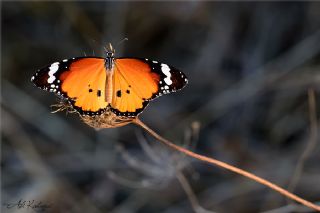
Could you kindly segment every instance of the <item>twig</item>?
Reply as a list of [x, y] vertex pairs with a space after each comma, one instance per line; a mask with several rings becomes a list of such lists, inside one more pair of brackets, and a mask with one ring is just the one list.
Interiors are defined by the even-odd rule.
[[313, 89], [309, 89], [308, 92], [309, 111], [310, 127], [310, 138], [308, 144], [307, 144], [305, 149], [299, 159], [293, 175], [293, 177], [288, 187], [288, 191], [293, 192], [301, 176], [306, 159], [310, 156], [315, 147], [317, 143], [318, 132], [317, 131], [318, 127], [317, 122], [316, 108], [315, 93]]
[[198, 200], [193, 191], [189, 183], [186, 178], [181, 171], [178, 170], [176, 173], [176, 176], [186, 194], [187, 194], [188, 199], [189, 199], [192, 206], [192, 207], [196, 213], [212, 213], [214, 212], [205, 209], [200, 205]]
[[[307, 207], [303, 205], [297, 205], [289, 204], [285, 206], [284, 206], [274, 209], [266, 211], [261, 212], [264, 213], [289, 213], [293, 212], [298, 213], [310, 213], [310, 209]], [[317, 203], [319, 203], [318, 201]]]
[[266, 186], [276, 191], [285, 196], [302, 204], [320, 212], [320, 206], [314, 204], [306, 200], [295, 195], [271, 182], [257, 176], [253, 174], [233, 166], [215, 159], [204, 156], [193, 152], [189, 150], [174, 144], [168, 140], [165, 139], [151, 129], [147, 126], [140, 120], [137, 118], [133, 120], [133, 123], [139, 126], [145, 130], [158, 140], [163, 143], [172, 148], [185, 154], [189, 156], [197, 159], [201, 161], [206, 162], [212, 165], [215, 165], [234, 172], [241, 175], [253, 180]]

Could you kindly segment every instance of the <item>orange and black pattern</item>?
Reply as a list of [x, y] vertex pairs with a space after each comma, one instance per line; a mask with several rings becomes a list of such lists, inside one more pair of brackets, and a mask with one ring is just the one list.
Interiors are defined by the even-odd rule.
[[[33, 75], [31, 79], [34, 84], [40, 88], [54, 93], [63, 99], [68, 101], [76, 111], [83, 115], [95, 116], [104, 112], [108, 107], [116, 114], [120, 116], [133, 117], [138, 115], [148, 105], [149, 101], [159, 96], [176, 91], [184, 87], [187, 83], [187, 78], [182, 72], [168, 65], [147, 59], [131, 58], [122, 58], [114, 59], [112, 58], [114, 65], [112, 70], [107, 70], [105, 58], [93, 57], [83, 57], [79, 58], [66, 59], [62, 61], [53, 63], [39, 70]], [[107, 72], [113, 72], [111, 81], [112, 92], [106, 92]], [[107, 96], [111, 101], [107, 103]]]

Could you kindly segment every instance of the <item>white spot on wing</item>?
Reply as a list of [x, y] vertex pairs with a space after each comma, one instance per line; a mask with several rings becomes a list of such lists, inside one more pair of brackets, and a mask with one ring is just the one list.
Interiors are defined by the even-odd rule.
[[50, 65], [52, 66], [49, 67], [49, 71], [48, 73], [49, 77], [47, 81], [49, 84], [53, 83], [56, 78], [54, 75], [58, 70], [59, 68], [59, 62], [56, 62]]
[[64, 59], [63, 62], [67, 62], [68, 60], [69, 59]]
[[164, 80], [167, 85], [171, 85], [172, 83], [170, 70], [169, 66], [165, 64], [161, 64], [161, 71], [162, 71], [165, 76], [166, 74], [166, 78], [164, 78]]

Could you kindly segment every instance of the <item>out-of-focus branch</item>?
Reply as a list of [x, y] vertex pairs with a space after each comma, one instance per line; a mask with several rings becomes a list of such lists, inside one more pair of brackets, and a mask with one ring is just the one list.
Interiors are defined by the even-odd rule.
[[304, 199], [297, 196], [297, 195], [293, 194], [286, 190], [271, 182], [246, 171], [228, 164], [218, 160], [198, 154], [177, 145], [176, 145], [170, 141], [165, 139], [151, 129], [147, 126], [140, 120], [137, 118], [133, 120], [133, 123], [139, 126], [145, 130], [158, 140], [168, 146], [187, 155], [191, 157], [210, 164], [213, 165], [232, 171], [264, 185], [268, 187], [293, 200], [311, 208], [315, 210], [320, 211], [320, 206], [314, 204]]
[[176, 174], [176, 176], [186, 194], [187, 194], [189, 200], [192, 206], [192, 207], [196, 213], [212, 213], [214, 212], [205, 209], [200, 205], [198, 200], [193, 191], [188, 181], [181, 171], [177, 171]]
[[309, 114], [310, 124], [310, 138], [308, 144], [307, 144], [305, 149], [299, 159], [293, 175], [293, 177], [290, 182], [287, 190], [293, 192], [300, 178], [303, 171], [304, 166], [306, 159], [310, 156], [312, 152], [315, 148], [317, 144], [318, 132], [317, 116], [316, 105], [316, 101], [315, 94], [314, 90], [310, 88], [308, 91]]

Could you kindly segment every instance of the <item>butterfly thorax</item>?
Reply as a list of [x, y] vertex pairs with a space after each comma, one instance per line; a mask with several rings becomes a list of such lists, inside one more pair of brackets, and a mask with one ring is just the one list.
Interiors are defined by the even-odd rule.
[[107, 51], [107, 55], [105, 59], [105, 65], [107, 72], [112, 72], [114, 65], [114, 52], [110, 51]]

